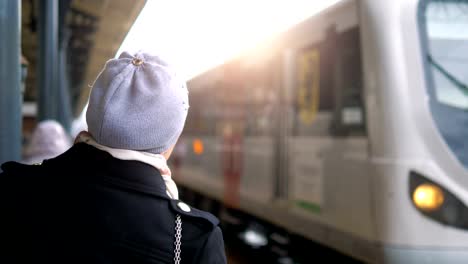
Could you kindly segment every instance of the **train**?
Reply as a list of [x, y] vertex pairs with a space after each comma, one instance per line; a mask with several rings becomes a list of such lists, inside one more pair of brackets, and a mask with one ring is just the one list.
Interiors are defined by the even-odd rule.
[[[250, 239], [259, 246], [285, 243], [293, 234], [366, 263], [468, 263], [468, 75], [465, 70], [468, 62], [468, 0], [398, 0], [390, 1], [368, 0], [342, 0], [232, 59], [189, 80], [190, 109], [185, 129], [170, 160], [175, 180], [182, 190], [182, 196], [212, 211], [224, 221], [247, 225], [251, 222], [268, 225], [268, 232], [250, 232]], [[289, 247], [302, 247], [296, 243]]]

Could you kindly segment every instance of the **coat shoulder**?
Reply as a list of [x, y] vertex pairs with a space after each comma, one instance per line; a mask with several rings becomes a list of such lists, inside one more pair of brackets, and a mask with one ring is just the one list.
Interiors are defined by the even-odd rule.
[[30, 173], [39, 171], [40, 167], [40, 163], [32, 165], [25, 164], [17, 162], [11, 161], [10, 162], [6, 162], [1, 165], [2, 172], [6, 174], [22, 174], [26, 172]]
[[170, 206], [174, 213], [179, 214], [183, 217], [187, 218], [192, 219], [195, 221], [201, 221], [207, 223], [212, 228], [216, 227], [219, 223], [219, 221], [217, 217], [208, 212], [200, 210], [190, 206], [184, 202], [179, 200], [171, 200], [170, 202], [171, 206]]

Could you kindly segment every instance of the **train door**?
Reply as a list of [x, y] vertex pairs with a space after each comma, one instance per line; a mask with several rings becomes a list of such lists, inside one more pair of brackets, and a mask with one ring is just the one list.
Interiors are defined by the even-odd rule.
[[257, 56], [257, 60], [247, 61], [242, 65], [242, 85], [246, 91], [245, 106], [246, 114], [243, 142], [243, 176], [241, 182], [241, 196], [246, 198], [246, 201], [250, 201], [258, 204], [270, 204], [274, 196], [274, 185], [277, 167], [276, 158], [277, 153], [276, 148], [277, 144], [276, 139], [277, 131], [278, 107], [278, 71], [279, 67], [275, 57], [269, 54], [267, 58], [258, 58], [258, 53], [252, 56]]
[[290, 67], [288, 76], [292, 79], [287, 87], [291, 102], [287, 114], [287, 198], [293, 209], [310, 218], [341, 231], [346, 231], [360, 236], [371, 237], [371, 217], [369, 178], [367, 171], [368, 156], [362, 81], [359, 29], [356, 25], [347, 28], [332, 26], [325, 31], [322, 40], [308, 45], [295, 48], [287, 58]]
[[221, 173], [223, 181], [223, 200], [224, 204], [232, 208], [238, 208], [240, 201], [241, 178], [244, 177], [243, 170], [244, 129], [247, 112], [245, 106], [248, 95], [242, 80], [243, 78], [239, 65], [239, 61], [235, 60], [223, 66], [223, 82], [218, 88], [217, 100], [220, 111], [217, 133], [218, 143], [220, 147], [221, 165]]
[[289, 178], [288, 183], [288, 197], [293, 204], [315, 214], [320, 214], [324, 204], [324, 183], [325, 171], [323, 159], [324, 151], [330, 148], [333, 142], [331, 131], [333, 126], [334, 112], [333, 66], [335, 46], [335, 34], [330, 33], [324, 41], [300, 48], [289, 58], [293, 73], [288, 77], [293, 78], [291, 94], [291, 101], [288, 118], [290, 122], [288, 130], [288, 141], [289, 161], [288, 172]]

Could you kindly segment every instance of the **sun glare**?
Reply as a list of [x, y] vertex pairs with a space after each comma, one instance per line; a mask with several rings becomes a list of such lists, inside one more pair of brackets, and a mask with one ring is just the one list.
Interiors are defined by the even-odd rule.
[[280, 32], [335, 3], [340, 0], [314, 1], [307, 0], [297, 1], [274, 1], [258, 0], [218, 1], [210, 0], [188, 1], [174, 0], [170, 1], [154, 0], [148, 0], [145, 6], [124, 41], [117, 54], [125, 50], [132, 52], [144, 50], [162, 55], [175, 65], [187, 79], [221, 63], [273, 35]]

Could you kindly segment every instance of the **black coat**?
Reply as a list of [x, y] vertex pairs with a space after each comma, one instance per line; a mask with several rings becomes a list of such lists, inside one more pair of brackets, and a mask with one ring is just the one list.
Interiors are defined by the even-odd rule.
[[136, 161], [125, 161], [114, 158], [109, 154], [83, 143], [79, 143], [63, 154], [53, 159], [47, 160], [40, 165], [25, 165], [13, 162], [3, 163], [0, 179], [0, 263], [174, 263], [175, 220], [177, 214], [181, 215], [182, 225], [181, 263], [226, 263], [223, 238], [217, 218], [210, 214], [190, 207], [190, 212], [185, 212], [178, 205], [178, 201], [170, 199], [166, 194], [164, 182], [158, 170], [147, 164]]

